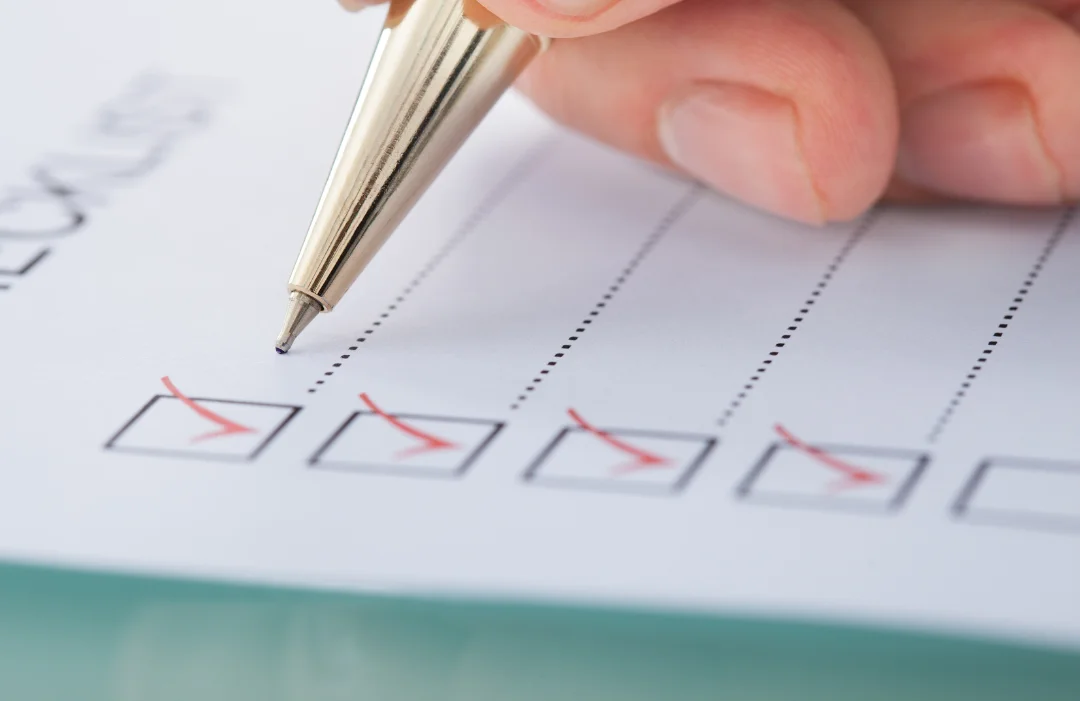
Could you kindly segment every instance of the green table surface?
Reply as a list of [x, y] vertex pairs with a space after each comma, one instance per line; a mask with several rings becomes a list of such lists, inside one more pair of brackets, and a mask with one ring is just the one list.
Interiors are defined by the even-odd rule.
[[65, 700], [246, 701], [367, 699], [464, 701], [561, 699], [566, 701], [719, 699], [758, 700], [1080, 701], [1080, 653], [877, 629], [747, 618], [678, 616], [642, 612], [367, 596], [3, 565], [0, 569], [0, 700], [9, 701]]

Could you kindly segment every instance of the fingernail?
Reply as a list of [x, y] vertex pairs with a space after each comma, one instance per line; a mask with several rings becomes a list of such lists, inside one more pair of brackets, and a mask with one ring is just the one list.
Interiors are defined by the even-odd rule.
[[660, 141], [669, 158], [677, 165], [709, 186], [751, 205], [785, 217], [819, 225], [827, 220], [826, 205], [813, 182], [801, 144], [796, 109], [790, 100], [753, 87], [719, 83], [697, 84], [670, 99], [661, 109], [659, 124]]
[[619, 2], [621, 0], [526, 0], [526, 4], [531, 4], [545, 14], [564, 20], [575, 20], [580, 21], [593, 19], [602, 14]]
[[1062, 173], [1048, 152], [1034, 110], [1031, 95], [1023, 85], [1009, 80], [962, 86], [921, 99], [904, 109], [897, 174], [913, 184], [959, 198], [994, 201], [1011, 204], [1045, 204], [1063, 199]]

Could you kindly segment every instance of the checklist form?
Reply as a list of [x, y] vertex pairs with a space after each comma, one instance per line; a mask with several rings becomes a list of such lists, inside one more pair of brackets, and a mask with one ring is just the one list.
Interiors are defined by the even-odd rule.
[[[773, 218], [559, 127], [514, 92], [506, 96], [447, 167], [333, 313], [317, 318], [286, 357], [272, 347], [287, 300], [286, 284], [380, 27], [379, 13], [354, 17], [292, 1], [263, 3], [253, 24], [249, 9], [196, 0], [140, 14], [122, 0], [100, 0], [55, 24], [46, 8], [23, 2], [0, 32], [0, 78], [9, 88], [0, 161], [0, 323], [5, 331], [0, 377], [0, 557], [14, 561], [406, 595], [601, 604], [718, 615], [811, 618], [1080, 646], [1080, 325], [1080, 223], [1073, 208], [879, 207], [854, 220], [815, 229]], [[17, 69], [25, 61], [65, 65], [65, 72], [32, 81]], [[18, 28], [48, 21], [56, 31], [46, 43]], [[92, 65], [78, 59], [88, 26], [96, 38]], [[211, 28], [200, 21], [211, 6], [218, 20]]]

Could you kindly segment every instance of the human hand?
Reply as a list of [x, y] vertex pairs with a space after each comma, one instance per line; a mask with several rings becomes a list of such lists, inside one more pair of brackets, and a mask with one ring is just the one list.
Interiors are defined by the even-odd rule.
[[[631, 154], [683, 171], [719, 191], [776, 214], [809, 223], [854, 219], [879, 200], [919, 201], [949, 199], [1041, 206], [1075, 200], [1080, 194], [1080, 6], [1077, 0], [480, 0], [513, 26], [559, 39], [522, 77], [519, 88], [557, 121]], [[370, 0], [340, 0], [352, 9], [374, 3]]]

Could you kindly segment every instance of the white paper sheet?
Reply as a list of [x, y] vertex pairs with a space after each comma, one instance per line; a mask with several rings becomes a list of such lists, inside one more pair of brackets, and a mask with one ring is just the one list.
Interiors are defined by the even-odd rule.
[[367, 61], [381, 17], [350, 18], [318, 3], [154, 4], [112, 1], [69, 5], [62, 14], [24, 2], [0, 29], [0, 80], [7, 88], [0, 158], [0, 553], [13, 559], [327, 587], [637, 605], [707, 612], [822, 617], [1080, 644], [1080, 326], [1080, 226], [1068, 211], [881, 209], [857, 222], [814, 231], [753, 212], [551, 125], [516, 95], [504, 99], [334, 313], [317, 319], [286, 358], [271, 348], [284, 311], [286, 280]]

